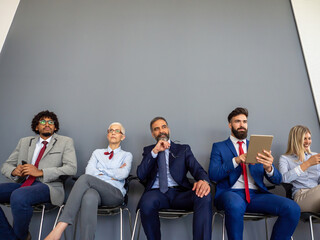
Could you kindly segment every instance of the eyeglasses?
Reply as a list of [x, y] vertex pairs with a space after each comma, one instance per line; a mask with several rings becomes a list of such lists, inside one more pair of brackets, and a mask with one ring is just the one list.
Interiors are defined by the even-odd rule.
[[121, 130], [119, 129], [108, 129], [107, 132], [110, 133], [118, 133], [122, 134]]
[[44, 125], [47, 123], [50, 125], [54, 125], [54, 121], [52, 120], [47, 120], [49, 121], [44, 120], [40, 120], [39, 123], [39, 124]]

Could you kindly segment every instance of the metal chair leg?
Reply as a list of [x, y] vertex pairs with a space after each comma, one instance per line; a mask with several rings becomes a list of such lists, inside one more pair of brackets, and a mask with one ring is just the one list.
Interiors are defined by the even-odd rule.
[[122, 220], [122, 215], [123, 211], [122, 213], [122, 208], [120, 208], [120, 240], [124, 239], [123, 238], [123, 231], [122, 233], [123, 228], [122, 223], [123, 225]]
[[42, 214], [41, 218], [40, 227], [39, 231], [38, 240], [41, 240], [42, 227], [43, 223], [44, 216], [45, 210], [45, 206], [43, 203], [42, 208]]
[[309, 218], [309, 222], [311, 237], [311, 239], [314, 240], [313, 227], [312, 219], [312, 215], [310, 215]]
[[132, 226], [132, 223], [131, 214], [130, 210], [126, 208], [127, 212], [128, 212], [129, 222], [130, 231], [131, 237], [133, 232]]
[[[213, 229], [214, 223], [216, 214], [218, 213], [214, 212], [212, 220], [212, 231]], [[212, 238], [212, 234], [211, 232], [211, 236]]]
[[139, 240], [140, 236], [141, 224], [142, 226], [141, 217], [140, 220], [138, 230], [137, 240]]
[[134, 240], [135, 233], [138, 219], [140, 211], [140, 209], [138, 209], [136, 213], [135, 222], [134, 221], [134, 226], [132, 234], [131, 240]]
[[222, 226], [222, 240], [226, 239], [225, 238], [225, 215], [223, 215]]
[[132, 223], [131, 214], [130, 210], [126, 207], [126, 208], [121, 209], [124, 211], [127, 211], [128, 215], [129, 224], [130, 230], [130, 238], [132, 235]]
[[61, 205], [58, 212], [57, 216], [54, 223], [53, 230], [55, 228], [58, 220], [61, 214], [62, 210], [64, 207], [64, 205]]
[[265, 222], [266, 236], [266, 240], [269, 240], [268, 235], [268, 229], [267, 218], [265, 218]]

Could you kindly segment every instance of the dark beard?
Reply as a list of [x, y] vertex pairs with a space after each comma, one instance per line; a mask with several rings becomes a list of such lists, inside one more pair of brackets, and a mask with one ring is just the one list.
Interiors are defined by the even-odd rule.
[[156, 138], [157, 142], [160, 140], [168, 141], [169, 139], [169, 134], [165, 133], [160, 133]]
[[248, 130], [244, 128], [239, 128], [237, 129], [242, 129], [246, 130], [244, 132], [240, 132], [232, 127], [231, 130], [235, 137], [240, 140], [248, 138], [247, 137], [247, 132]]
[[44, 133], [41, 134], [46, 137], [50, 137], [52, 134], [48, 132]]

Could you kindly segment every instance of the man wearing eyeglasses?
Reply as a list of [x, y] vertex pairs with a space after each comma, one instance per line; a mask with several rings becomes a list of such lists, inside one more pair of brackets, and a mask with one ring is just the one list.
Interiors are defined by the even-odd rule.
[[[198, 240], [211, 240], [212, 208], [212, 200], [210, 190], [209, 179], [205, 171], [194, 157], [189, 145], [181, 144], [177, 144], [170, 140], [170, 130], [166, 120], [162, 117], [156, 117], [151, 121], [150, 126], [152, 136], [156, 139], [157, 143], [144, 148], [142, 161], [137, 170], [137, 176], [145, 185], [145, 191], [141, 198], [139, 205], [141, 216], [141, 221], [148, 240], [161, 239], [159, 214], [158, 213], [160, 209], [174, 209], [193, 210], [193, 239]], [[188, 170], [196, 181], [192, 186], [186, 175]]]
[[42, 111], [33, 118], [31, 125], [32, 130], [40, 136], [34, 136], [22, 138], [15, 149], [3, 165], [1, 171], [1, 173], [15, 182], [9, 183], [4, 183], [0, 184], [0, 203], [10, 203], [14, 223], [12, 228], [8, 222], [1, 208], [0, 209], [0, 239], [12, 240], [21, 239], [31, 239], [30, 233], [28, 233], [29, 224], [33, 213], [32, 205], [49, 202], [55, 205], [62, 205], [64, 198], [64, 192], [63, 185], [59, 177], [62, 175], [72, 175], [76, 174], [77, 168], [77, 164], [74, 146], [71, 138], [55, 134], [59, 129], [59, 122], [55, 113], [47, 111]]

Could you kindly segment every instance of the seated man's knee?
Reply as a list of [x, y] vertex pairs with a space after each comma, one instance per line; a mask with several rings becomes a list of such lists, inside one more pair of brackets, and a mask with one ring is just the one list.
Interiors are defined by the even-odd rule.
[[207, 196], [199, 197], [196, 196], [196, 202], [201, 204], [202, 205], [212, 205], [212, 196], [210, 192]]
[[155, 198], [151, 198], [142, 196], [142, 197], [139, 204], [140, 210], [142, 214], [146, 214], [150, 213], [154, 210], [158, 210], [160, 205], [159, 202], [159, 200]]
[[230, 194], [232, 195], [223, 196], [220, 200], [222, 207], [226, 214], [230, 214], [234, 215], [243, 216], [246, 210], [246, 204], [244, 200], [236, 194]]
[[280, 214], [288, 218], [295, 220], [299, 220], [301, 211], [300, 207], [297, 203], [292, 200], [288, 199], [285, 199], [282, 205], [281, 204]]
[[20, 206], [29, 205], [28, 201], [26, 200], [28, 200], [23, 193], [24, 192], [19, 189], [18, 189], [14, 191], [13, 191], [10, 198], [10, 205], [13, 206]]

